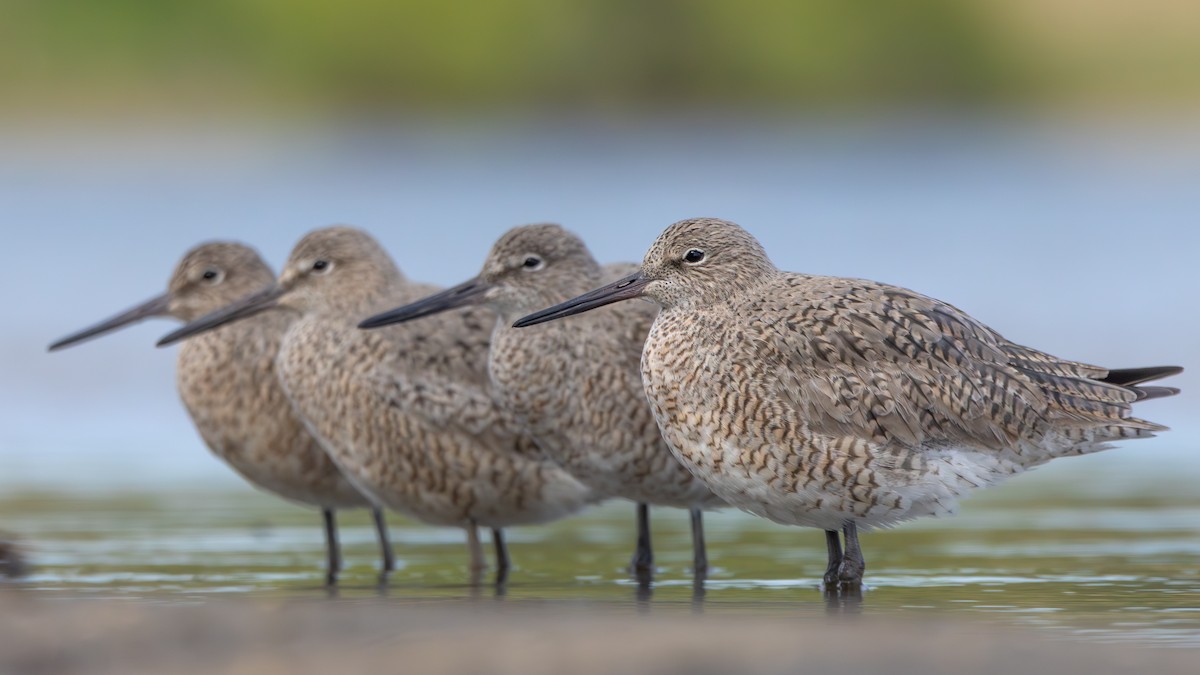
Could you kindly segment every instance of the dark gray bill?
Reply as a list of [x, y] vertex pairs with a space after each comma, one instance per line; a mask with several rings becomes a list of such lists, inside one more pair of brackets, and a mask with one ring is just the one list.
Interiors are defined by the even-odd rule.
[[480, 303], [489, 286], [476, 277], [463, 283], [405, 306], [370, 317], [357, 325], [361, 329], [371, 329], [408, 321], [428, 316], [452, 309]]
[[157, 346], [162, 347], [170, 345], [184, 339], [241, 319], [247, 318], [274, 307], [283, 293], [283, 289], [273, 286], [245, 297], [225, 307], [197, 319], [168, 334], [158, 341]]
[[514, 323], [514, 327], [525, 327], [585, 312], [609, 304], [641, 296], [650, 280], [644, 278], [640, 271], [600, 288], [554, 306], [525, 316]]
[[140, 304], [106, 320], [56, 341], [48, 347], [48, 351], [55, 351], [122, 328], [149, 318], [168, 316], [169, 295], [163, 294]]

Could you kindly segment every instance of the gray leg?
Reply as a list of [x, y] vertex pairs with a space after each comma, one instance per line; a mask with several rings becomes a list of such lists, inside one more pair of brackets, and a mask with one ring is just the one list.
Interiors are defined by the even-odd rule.
[[497, 562], [496, 586], [503, 586], [507, 581], [508, 575], [510, 568], [510, 559], [507, 546], [504, 537], [503, 530], [498, 528], [492, 528], [492, 535]]
[[838, 576], [843, 557], [839, 534], [836, 530], [825, 530], [827, 547], [828, 559], [827, 567], [823, 579], [826, 588], [833, 588], [837, 586], [839, 580]]
[[484, 558], [479, 538], [476, 524], [472, 521], [466, 529], [468, 537], [468, 545], [470, 556], [470, 569], [473, 571], [481, 571], [487, 568], [486, 562]]
[[639, 576], [649, 575], [653, 570], [653, 556], [651, 542], [648, 505], [644, 503], [637, 503], [637, 540], [635, 552], [632, 562], [632, 570]]
[[843, 528], [845, 543], [845, 553], [838, 574], [838, 580], [843, 587], [850, 588], [855, 588], [861, 585], [863, 574], [865, 570], [865, 562], [858, 539], [857, 525], [852, 521], [847, 521]]
[[322, 509], [327, 548], [327, 563], [326, 586], [333, 586], [337, 584], [338, 575], [342, 567], [342, 564], [338, 539], [335, 512], [331, 509]]
[[693, 561], [693, 573], [695, 578], [702, 579], [707, 576], [708, 565], [703, 527], [703, 512], [697, 508], [691, 508], [690, 513], [694, 560]]
[[480, 586], [482, 582], [482, 574], [487, 568], [487, 564], [483, 552], [477, 529], [477, 524], [472, 520], [466, 529], [468, 537], [468, 546], [470, 554], [470, 585], [476, 587]]
[[389, 574], [394, 570], [395, 566], [393, 549], [390, 540], [389, 532], [385, 520], [384, 514], [381, 508], [373, 508], [372, 515], [378, 539], [382, 554], [382, 568], [380, 576], [381, 583], [385, 583]]

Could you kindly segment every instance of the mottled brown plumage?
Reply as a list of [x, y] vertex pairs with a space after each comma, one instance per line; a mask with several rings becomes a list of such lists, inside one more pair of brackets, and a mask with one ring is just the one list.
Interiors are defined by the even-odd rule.
[[[275, 305], [299, 315], [285, 335], [278, 359], [279, 376], [290, 398], [314, 434], [356, 486], [382, 504], [431, 524], [464, 527], [473, 533], [477, 525], [494, 528], [547, 521], [573, 512], [592, 499], [588, 489], [540, 453], [489, 395], [487, 377], [488, 338], [494, 317], [480, 308], [447, 313], [429, 322], [368, 332], [356, 329], [357, 321], [373, 312], [429, 294], [436, 288], [406, 280], [377, 242], [363, 231], [347, 227], [331, 227], [308, 234], [294, 248], [275, 289], [244, 300], [176, 331], [162, 342], [170, 342]], [[481, 566], [477, 545], [472, 544], [473, 567]]]
[[[275, 360], [283, 334], [295, 316], [285, 311], [270, 311], [187, 342], [179, 351], [176, 373], [179, 392], [197, 430], [209, 448], [253, 485], [295, 502], [325, 509], [330, 561], [329, 580], [335, 579], [340, 563], [332, 517], [333, 510], [371, 507], [370, 502], [349, 482], [304, 427], [284, 393], [275, 372]], [[253, 249], [239, 243], [215, 242], [194, 247], [178, 263], [170, 280], [167, 293], [104, 322], [56, 342], [50, 349], [59, 349], [146, 318], [161, 316], [188, 322], [244, 296], [275, 284], [272, 272]], [[384, 572], [391, 570], [391, 554], [380, 512], [375, 514], [384, 554]]]
[[[692, 509], [695, 520], [694, 566], [701, 575], [706, 567], [699, 510], [725, 504], [675, 459], [663, 441], [644, 396], [639, 365], [643, 343], [657, 310], [648, 303], [631, 303], [609, 307], [586, 316], [524, 330], [511, 327], [512, 322], [524, 314], [571, 297], [638, 268], [631, 264], [599, 265], [578, 236], [550, 223], [513, 228], [494, 244], [477, 278], [422, 300], [364, 321], [362, 326], [378, 327], [426, 316], [460, 306], [483, 303], [497, 314], [489, 356], [489, 370], [495, 393], [548, 455], [601, 496], [626, 498], [639, 503]], [[634, 566], [651, 567], [648, 532], [643, 532], [646, 543]]]
[[[629, 297], [646, 296], [663, 307], [646, 340], [642, 361], [643, 383], [664, 436], [680, 460], [730, 503], [777, 522], [822, 528], [832, 533], [830, 582], [857, 583], [864, 567], [857, 546], [857, 528], [886, 527], [914, 517], [951, 513], [965, 493], [1059, 457], [1103, 450], [1107, 441], [1149, 436], [1165, 427], [1130, 416], [1130, 405], [1138, 399], [1177, 393], [1173, 388], [1142, 388], [1136, 383], [1180, 372], [1174, 367], [1117, 371], [1064, 360], [1011, 342], [954, 307], [908, 290], [864, 280], [779, 272], [753, 237], [735, 224], [710, 218], [677, 222], [665, 230], [647, 253], [639, 274], [517, 322], [525, 326]], [[834, 548], [838, 528], [846, 531], [847, 555]]]

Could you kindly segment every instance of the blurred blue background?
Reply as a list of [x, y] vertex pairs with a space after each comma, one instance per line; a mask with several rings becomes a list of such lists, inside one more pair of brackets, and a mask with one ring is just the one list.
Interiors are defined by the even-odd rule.
[[0, 55], [10, 75], [0, 82], [0, 216], [9, 253], [0, 289], [7, 314], [0, 342], [0, 486], [106, 489], [184, 484], [239, 485], [241, 481], [204, 450], [174, 393], [172, 351], [152, 347], [171, 324], [160, 320], [50, 356], [44, 350], [51, 340], [162, 291], [177, 258], [199, 241], [228, 237], [254, 244], [277, 269], [295, 240], [312, 228], [345, 221], [375, 232], [410, 278], [450, 285], [475, 273], [492, 241], [511, 225], [554, 220], [581, 234], [601, 260], [637, 260], [662, 228], [681, 217], [717, 216], [738, 221], [761, 239], [780, 268], [878, 279], [948, 300], [1015, 340], [1065, 357], [1116, 367], [1175, 364], [1194, 368], [1167, 384], [1184, 387], [1184, 395], [1139, 406], [1139, 414], [1174, 427], [1169, 434], [1043, 469], [1066, 477], [1085, 466], [1121, 481], [1168, 481], [1200, 491], [1198, 337], [1200, 173], [1200, 7], [1192, 3], [1047, 2], [867, 4], [859, 8], [783, 2], [719, 3], [480, 3], [354, 2], [334, 9], [321, 3], [217, 2], [183, 8], [129, 0], [106, 4], [13, 2], [0, 9]]

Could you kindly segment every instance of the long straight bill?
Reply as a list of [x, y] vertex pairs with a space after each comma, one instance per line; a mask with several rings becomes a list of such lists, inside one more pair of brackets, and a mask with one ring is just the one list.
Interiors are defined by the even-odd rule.
[[525, 327], [585, 312], [609, 304], [639, 297], [649, 282], [639, 271], [600, 288], [554, 306], [525, 316], [514, 323], [514, 327]]
[[358, 324], [359, 329], [372, 329], [417, 319], [460, 307], [476, 304], [481, 301], [488, 285], [476, 278], [404, 306], [370, 317]]
[[169, 295], [164, 294], [146, 301], [119, 314], [101, 322], [65, 337], [50, 345], [48, 351], [52, 352], [122, 328], [149, 318], [168, 316]]
[[195, 320], [168, 334], [158, 341], [157, 346], [162, 347], [170, 345], [184, 339], [257, 314], [275, 306], [283, 293], [283, 289], [273, 286], [245, 297], [221, 309], [217, 310]]

